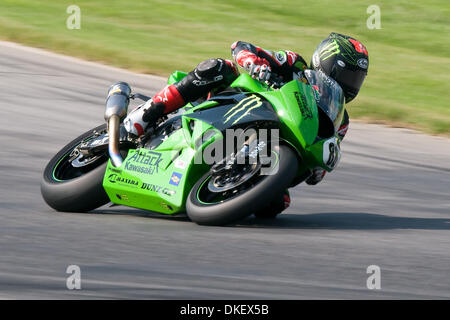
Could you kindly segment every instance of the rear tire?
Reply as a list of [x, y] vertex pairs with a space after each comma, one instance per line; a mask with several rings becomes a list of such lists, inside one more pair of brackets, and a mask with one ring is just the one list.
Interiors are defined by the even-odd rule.
[[220, 202], [212, 203], [205, 203], [199, 199], [199, 192], [212, 175], [208, 172], [193, 187], [187, 199], [186, 208], [187, 214], [191, 220], [201, 225], [223, 225], [231, 223], [244, 218], [255, 212], [259, 211], [270, 203], [275, 196], [283, 192], [289, 185], [296, 175], [298, 168], [298, 158], [288, 146], [280, 145], [274, 151], [278, 153], [279, 157], [279, 165], [277, 174], [263, 176], [262, 180], [250, 188], [244, 191], [238, 195]]
[[69, 143], [50, 160], [45, 169], [41, 183], [41, 193], [45, 201], [49, 206], [58, 211], [69, 212], [86, 212], [99, 207], [109, 202], [109, 199], [102, 185], [104, 175], [108, 158], [107, 156], [97, 160], [92, 164], [83, 168], [87, 172], [76, 173], [81, 175], [80, 176], [63, 179], [55, 177], [55, 172], [57, 168], [65, 164], [64, 162], [68, 162], [68, 154], [79, 144], [85, 139], [92, 135], [94, 130], [101, 131], [106, 129], [106, 123], [93, 129], [83, 134]]

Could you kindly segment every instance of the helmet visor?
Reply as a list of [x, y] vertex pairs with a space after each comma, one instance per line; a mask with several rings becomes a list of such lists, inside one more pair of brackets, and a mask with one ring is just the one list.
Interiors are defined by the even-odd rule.
[[359, 91], [366, 76], [367, 71], [359, 69], [353, 70], [337, 66], [334, 71], [332, 77], [341, 85], [347, 100], [349, 101], [355, 97]]

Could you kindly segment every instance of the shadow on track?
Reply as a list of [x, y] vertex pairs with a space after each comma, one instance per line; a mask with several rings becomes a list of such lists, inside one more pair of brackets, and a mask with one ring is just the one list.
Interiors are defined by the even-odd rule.
[[156, 219], [191, 222], [187, 215], [185, 214], [168, 215], [155, 212], [123, 207], [117, 207], [120, 209], [103, 208], [94, 210], [89, 212], [89, 214], [122, 215], [140, 217]]
[[[402, 217], [396, 217], [379, 214], [363, 213], [344, 213], [323, 213], [301, 214], [281, 214], [275, 219], [260, 219], [252, 216], [227, 227], [249, 228], [288, 229], [322, 229], [345, 230], [378, 230], [401, 229], [440, 230], [450, 230], [450, 218], [424, 218]], [[182, 214], [173, 216], [132, 209], [113, 210], [107, 209], [101, 209], [90, 212], [94, 214], [130, 215], [148, 218], [181, 221], [192, 223], [186, 215]]]
[[286, 229], [322, 229], [345, 230], [377, 230], [400, 229], [444, 230], [450, 230], [450, 218], [427, 218], [395, 217], [378, 214], [362, 213], [315, 213], [313, 214], [281, 214], [278, 218], [271, 220], [263, 219], [249, 218], [239, 223], [236, 227], [257, 228]]

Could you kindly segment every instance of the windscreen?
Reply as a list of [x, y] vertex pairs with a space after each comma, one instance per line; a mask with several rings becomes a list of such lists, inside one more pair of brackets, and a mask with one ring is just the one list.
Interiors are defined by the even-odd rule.
[[327, 115], [333, 123], [335, 130], [338, 130], [343, 118], [344, 110], [344, 97], [342, 89], [336, 81], [322, 72], [323, 71], [306, 70], [305, 75], [313, 89], [316, 90], [316, 103]]

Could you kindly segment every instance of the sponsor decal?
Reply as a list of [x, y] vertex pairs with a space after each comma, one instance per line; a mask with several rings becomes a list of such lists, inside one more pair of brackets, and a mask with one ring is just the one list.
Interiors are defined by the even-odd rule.
[[159, 94], [154, 97], [153, 100], [155, 103], [158, 102], [162, 102], [164, 103], [168, 101], [168, 97], [167, 95], [172, 92], [170, 92], [170, 86], [168, 85], [161, 91], [163, 92]]
[[278, 64], [282, 65], [283, 64], [287, 61], [286, 53], [281, 51], [282, 52], [277, 52], [275, 55], [276, 60]]
[[316, 68], [318, 68], [320, 63], [319, 55], [316, 53], [314, 53], [312, 58], [313, 66]]
[[169, 184], [173, 185], [178, 186], [181, 180], [182, 176], [182, 174], [175, 172], [173, 172], [171, 177], [169, 181]]
[[312, 113], [310, 109], [307, 104], [305, 97], [298, 92], [294, 92], [294, 94], [301, 112], [303, 117], [303, 118], [308, 119], [312, 118]]
[[314, 98], [315, 98], [316, 102], [320, 101], [320, 97], [321, 95], [319, 89], [320, 88], [316, 85], [312, 85]]
[[368, 60], [364, 58], [359, 59], [357, 61], [357, 65], [362, 68], [365, 69], [369, 68], [368, 67]]
[[108, 175], [108, 181], [111, 183], [117, 183], [123, 185], [139, 186], [138, 185], [139, 183], [135, 180], [122, 177], [119, 175], [115, 173]]
[[174, 163], [174, 167], [177, 168], [181, 169], [185, 169], [187, 165], [185, 161], [181, 159], [176, 159]]
[[223, 79], [223, 75], [217, 75], [219, 76], [215, 76], [212, 80], [199, 80], [197, 79], [192, 81], [193, 84], [197, 86], [204, 86], [211, 83], [221, 81]]
[[160, 193], [171, 196], [175, 194], [177, 192], [164, 187], [163, 187], [153, 184], [147, 183], [143, 183], [140, 188], [146, 190], [151, 191], [156, 193]]
[[298, 56], [297, 55], [297, 54], [291, 51], [286, 50], [286, 53], [288, 57], [288, 62], [291, 67], [295, 62]]
[[367, 57], [368, 53], [367, 50], [364, 45], [360, 42], [354, 39], [349, 39], [349, 40], [353, 45], [356, 51], [360, 53], [364, 53]]
[[237, 104], [225, 113], [224, 117], [226, 117], [226, 118], [224, 122], [225, 124], [233, 118], [236, 119], [232, 122], [232, 126], [238, 122], [247, 115], [248, 115], [250, 111], [263, 105], [262, 104], [261, 98], [255, 95], [250, 96], [243, 99]]
[[127, 160], [125, 166], [124, 165], [125, 170], [151, 175], [158, 172], [159, 165], [162, 160], [161, 158], [161, 154], [157, 152], [152, 151], [148, 151], [144, 152], [137, 151]]

